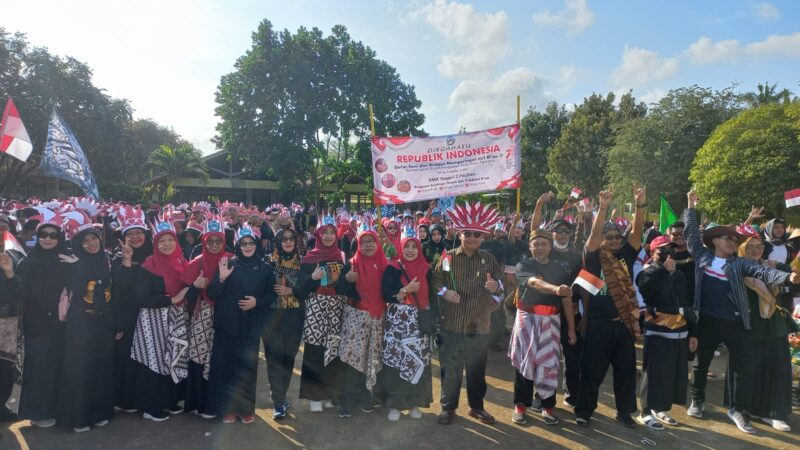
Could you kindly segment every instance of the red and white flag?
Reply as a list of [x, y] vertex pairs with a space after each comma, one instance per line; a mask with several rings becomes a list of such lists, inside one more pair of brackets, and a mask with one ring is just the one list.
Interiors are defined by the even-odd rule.
[[577, 284], [578, 285], [586, 290], [590, 295], [595, 295], [605, 286], [605, 282], [584, 269], [579, 272], [578, 276], [573, 283], [573, 285]]
[[4, 245], [4, 250], [14, 250], [20, 252], [25, 257], [26, 253], [24, 249], [10, 232], [4, 231], [3, 237]]
[[0, 151], [25, 162], [31, 154], [33, 147], [29, 136], [11, 97], [9, 97], [4, 112], [0, 129]]
[[798, 206], [800, 206], [800, 189], [794, 189], [785, 192], [784, 195], [786, 206], [788, 208]]
[[446, 249], [444, 249], [441, 258], [441, 267], [443, 271], [447, 271], [448, 272], [451, 270], [450, 265], [450, 255], [448, 254]]
[[579, 198], [582, 191], [577, 187], [574, 187], [571, 192], [570, 197], [577, 199]]

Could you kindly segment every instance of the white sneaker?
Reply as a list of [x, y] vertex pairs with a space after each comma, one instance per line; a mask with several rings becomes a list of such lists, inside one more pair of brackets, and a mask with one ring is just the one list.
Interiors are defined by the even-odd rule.
[[144, 411], [143, 415], [143, 419], [149, 420], [157, 422], [161, 422], [165, 421], [169, 419], [168, 415], [162, 413], [162, 415], [160, 416], [154, 416]]
[[395, 422], [400, 420], [400, 411], [396, 409], [390, 409], [387, 417], [389, 421]]
[[422, 414], [418, 407], [415, 407], [411, 409], [409, 416], [413, 419], [420, 419], [422, 418]]
[[97, 427], [103, 427], [109, 424], [109, 421], [107, 420], [102, 420], [94, 424]]
[[693, 400], [690, 406], [687, 410], [687, 415], [697, 418], [702, 418], [704, 410], [704, 403], [702, 402]]
[[323, 410], [323, 402], [319, 401], [311, 401], [310, 400], [309, 405], [310, 412], [322, 412]]
[[90, 430], [90, 428], [89, 426], [85, 426], [83, 427], [75, 427], [73, 428], [74, 432], [79, 433], [86, 432]]
[[775, 430], [786, 432], [790, 432], [791, 428], [785, 421], [766, 418], [761, 418], [762, 421], [772, 426]]
[[727, 415], [734, 423], [740, 431], [749, 434], [756, 434], [756, 431], [745, 417], [739, 412], [732, 409], [728, 409]]
[[55, 419], [47, 419], [45, 420], [31, 421], [32, 424], [40, 428], [48, 428], [53, 426], [57, 423]]
[[326, 409], [334, 408], [335, 406], [332, 400], [325, 400], [323, 403], [323, 407]]
[[212, 419], [216, 418], [216, 415], [209, 414], [203, 413], [199, 413], [198, 415], [203, 418], [206, 419]]

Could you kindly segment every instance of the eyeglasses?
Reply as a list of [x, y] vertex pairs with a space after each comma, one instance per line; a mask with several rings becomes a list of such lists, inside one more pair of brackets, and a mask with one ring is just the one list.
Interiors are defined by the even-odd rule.
[[295, 240], [295, 238], [293, 237], [283, 237], [279, 240], [281, 240], [281, 242], [294, 242]]
[[205, 242], [209, 245], [222, 245], [223, 243], [224, 242], [220, 239], [209, 239]]
[[572, 232], [572, 230], [567, 228], [559, 228], [554, 230], [554, 232], [557, 234], [571, 234]]
[[606, 240], [610, 240], [608, 241], [615, 240], [621, 240], [623, 239], [622, 235], [618, 234], [614, 234], [616, 235], [607, 235], [603, 237]]
[[241, 248], [242, 247], [255, 247], [257, 243], [248, 241], [247, 242], [243, 242], [239, 244]]
[[60, 234], [57, 232], [39, 232], [36, 236], [40, 239], [45, 239], [56, 240], [59, 238]]
[[465, 238], [478, 238], [482, 237], [482, 234], [484, 233], [472, 231], [464, 231], [462, 233]]

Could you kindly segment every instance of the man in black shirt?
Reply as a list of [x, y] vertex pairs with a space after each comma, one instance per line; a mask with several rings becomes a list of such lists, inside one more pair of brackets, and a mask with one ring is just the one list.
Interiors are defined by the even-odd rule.
[[595, 218], [590, 236], [585, 247], [584, 268], [595, 276], [604, 280], [606, 284], [596, 295], [586, 295], [583, 304], [587, 320], [581, 362], [581, 387], [577, 405], [575, 409], [576, 422], [579, 426], [588, 427], [590, 418], [597, 406], [598, 394], [609, 365], [613, 367], [614, 392], [617, 411], [617, 420], [627, 427], [635, 427], [635, 422], [630, 416], [636, 409], [636, 358], [634, 342], [638, 332], [638, 304], [632, 284], [632, 268], [641, 247], [642, 225], [645, 217], [646, 197], [644, 188], [639, 188], [634, 194], [636, 208], [632, 231], [624, 242], [622, 231], [616, 223], [607, 220], [614, 194], [606, 191], [600, 193], [598, 214]]

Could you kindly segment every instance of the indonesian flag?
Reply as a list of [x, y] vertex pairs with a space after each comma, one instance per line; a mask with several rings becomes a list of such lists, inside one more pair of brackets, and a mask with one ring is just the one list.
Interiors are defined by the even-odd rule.
[[4, 248], [7, 252], [7, 250], [14, 250], [19, 252], [23, 255], [27, 255], [24, 249], [10, 232], [4, 231], [3, 237], [4, 243]]
[[570, 197], [577, 199], [579, 198], [582, 191], [577, 187], [574, 187], [571, 192]]
[[578, 285], [583, 288], [592, 295], [597, 295], [600, 290], [605, 286], [605, 282], [584, 269], [583, 271], [582, 269], [573, 283], [573, 285]]
[[451, 268], [450, 267], [450, 255], [448, 255], [446, 250], [443, 250], [443, 252], [441, 258], [441, 266], [443, 271], [445, 271], [449, 272]]
[[0, 152], [3, 152], [24, 162], [27, 160], [31, 153], [33, 148], [31, 141], [14, 103], [11, 97], [9, 97], [4, 112], [0, 129]]
[[794, 189], [785, 192], [784, 195], [787, 209], [788, 208], [796, 206], [800, 206], [800, 189]]

